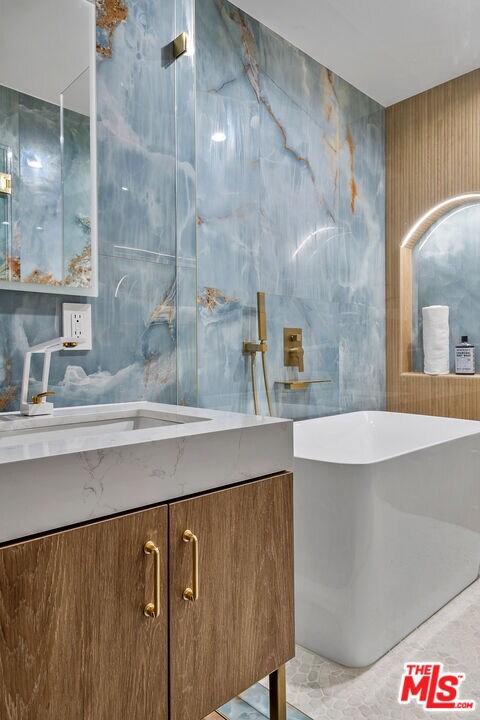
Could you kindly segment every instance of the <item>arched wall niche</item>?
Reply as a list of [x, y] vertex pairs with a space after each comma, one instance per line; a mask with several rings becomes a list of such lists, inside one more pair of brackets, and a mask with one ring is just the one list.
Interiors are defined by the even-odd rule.
[[431, 228], [435, 227], [442, 218], [446, 219], [453, 215], [453, 211], [472, 206], [480, 203], [480, 191], [455, 196], [442, 201], [428, 211], [411, 227], [402, 240], [400, 246], [400, 277], [399, 281], [400, 295], [400, 339], [399, 348], [400, 352], [399, 363], [401, 373], [414, 373], [413, 348], [413, 341], [414, 337], [412, 320], [413, 316], [413, 258], [415, 249]]

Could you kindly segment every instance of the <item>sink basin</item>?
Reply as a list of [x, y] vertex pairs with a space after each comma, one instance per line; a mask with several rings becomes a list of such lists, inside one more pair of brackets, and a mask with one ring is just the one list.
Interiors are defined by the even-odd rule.
[[183, 416], [173, 417], [166, 413], [141, 409], [137, 410], [127, 409], [123, 410], [84, 413], [80, 416], [75, 413], [69, 415], [58, 410], [54, 416], [41, 416], [30, 418], [23, 418], [19, 416], [0, 416], [0, 448], [32, 442], [48, 441], [115, 433], [130, 433], [135, 431], [201, 421], [206, 419]]

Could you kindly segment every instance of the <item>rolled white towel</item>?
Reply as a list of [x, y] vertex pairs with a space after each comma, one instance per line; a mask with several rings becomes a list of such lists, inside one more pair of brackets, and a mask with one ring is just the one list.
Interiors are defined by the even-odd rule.
[[441, 375], [448, 374], [450, 370], [449, 355], [449, 307], [437, 305], [422, 308], [423, 322], [424, 373], [431, 375]]

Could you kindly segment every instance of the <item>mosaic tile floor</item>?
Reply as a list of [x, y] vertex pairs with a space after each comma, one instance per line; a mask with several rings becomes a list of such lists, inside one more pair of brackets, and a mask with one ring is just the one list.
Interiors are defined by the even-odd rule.
[[[376, 663], [364, 669], [349, 669], [324, 659], [298, 645], [296, 657], [287, 665], [287, 698], [293, 707], [289, 707], [288, 720], [305, 720], [305, 715], [313, 720], [457, 720], [480, 720], [480, 580], [478, 580], [412, 633]], [[416, 703], [405, 706], [398, 705], [397, 699], [404, 663], [411, 661], [442, 661], [447, 672], [463, 672], [467, 675], [460, 692], [461, 699], [476, 700], [476, 711], [452, 712], [427, 712]], [[264, 720], [268, 715], [268, 703], [267, 680], [250, 689], [239, 698], [223, 707], [220, 712], [231, 720]]]

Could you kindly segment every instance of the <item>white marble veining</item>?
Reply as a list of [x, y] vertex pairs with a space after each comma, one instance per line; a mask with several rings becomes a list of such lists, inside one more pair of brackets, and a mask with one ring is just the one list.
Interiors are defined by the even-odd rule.
[[[34, 434], [19, 435], [18, 445], [2, 446], [0, 429], [0, 543], [6, 541], [135, 508], [161, 502], [293, 468], [292, 422], [284, 420], [144, 402], [58, 410], [54, 412], [52, 422], [75, 418], [79, 422], [95, 413], [100, 421], [115, 417], [123, 410], [129, 417], [139, 412], [154, 414], [171, 424], [132, 430], [119, 429], [95, 434], [78, 432], [60, 438], [41, 432], [39, 441]], [[29, 421], [14, 413], [1, 415], [1, 427], [25, 431]]]

